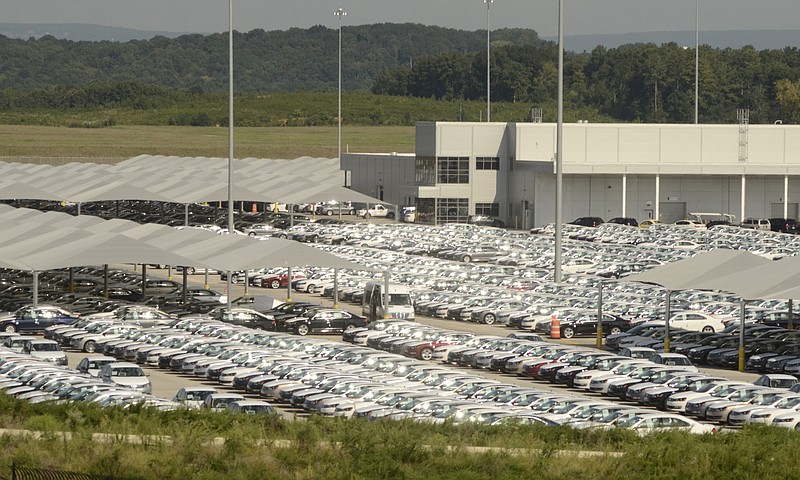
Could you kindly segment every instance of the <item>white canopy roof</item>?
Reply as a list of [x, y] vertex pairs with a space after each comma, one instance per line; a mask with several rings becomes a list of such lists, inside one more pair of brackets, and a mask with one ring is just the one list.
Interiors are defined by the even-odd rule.
[[787, 257], [774, 261], [743, 251], [718, 249], [623, 278], [627, 281], [637, 281], [657, 284], [671, 290], [698, 289], [726, 291], [737, 295], [746, 300], [759, 299], [800, 299], [800, 257]]
[[[79, 203], [115, 200], [143, 200], [182, 203], [224, 201], [228, 199], [228, 160], [223, 158], [187, 157], [170, 157], [143, 155], [112, 165], [85, 163], [74, 163], [56, 166], [0, 162], [0, 199], [28, 199], [66, 201]], [[235, 201], [306, 203], [336, 200], [377, 203], [381, 200], [354, 191], [343, 186], [343, 175], [337, 159], [302, 157], [294, 160], [248, 159], [234, 160], [233, 197]]]
[[278, 266], [313, 266], [356, 269], [366, 269], [365, 267], [312, 247], [288, 240], [275, 239], [261, 240], [241, 235], [218, 235], [212, 232], [193, 228], [180, 229], [150, 224], [143, 225], [121, 220], [103, 220], [96, 217], [82, 216], [77, 217], [55, 212], [43, 213], [35, 210], [14, 208], [2, 205], [0, 209], [0, 223], [5, 227], [0, 234], [0, 267], [37, 271], [63, 267], [124, 263], [146, 263], [189, 266], [222, 270], [239, 270]]

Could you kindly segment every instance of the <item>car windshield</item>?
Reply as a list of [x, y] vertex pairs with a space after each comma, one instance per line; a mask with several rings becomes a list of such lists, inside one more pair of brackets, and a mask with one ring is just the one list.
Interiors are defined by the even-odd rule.
[[268, 405], [245, 405], [240, 407], [240, 411], [244, 413], [250, 414], [263, 413], [271, 413], [275, 410]]
[[619, 427], [623, 427], [624, 428], [633, 426], [641, 420], [641, 417], [634, 415], [627, 417], [622, 417], [615, 421], [614, 424]]
[[215, 392], [211, 391], [186, 391], [186, 400], [196, 401], [200, 401], [204, 400], [206, 396]]
[[60, 351], [59, 345], [54, 343], [45, 343], [41, 344], [31, 344], [31, 350], [34, 351], [44, 352], [49, 351]]
[[409, 294], [403, 294], [393, 293], [395, 294], [390, 293], [389, 298], [389, 305], [411, 305], [412, 303], [411, 299]]
[[114, 368], [111, 372], [111, 376], [120, 377], [136, 377], [145, 376], [144, 371], [137, 367], [122, 367], [120, 368]]

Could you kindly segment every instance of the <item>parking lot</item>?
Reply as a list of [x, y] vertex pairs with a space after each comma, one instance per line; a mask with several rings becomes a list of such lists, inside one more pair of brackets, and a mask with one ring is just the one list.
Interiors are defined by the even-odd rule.
[[[366, 224], [349, 222], [344, 224], [302, 224], [280, 233], [363, 265], [365, 270], [337, 272], [340, 299], [337, 305], [356, 315], [362, 314], [360, 294], [367, 279], [381, 279], [383, 270], [390, 270], [392, 284], [404, 284], [413, 289], [418, 314], [413, 327], [397, 334], [422, 339], [429, 335], [447, 336], [456, 332], [502, 339], [508, 335], [534, 331], [542, 334], [547, 343], [588, 361], [612, 356], [612, 350], [605, 348], [594, 355], [594, 328], [585, 330], [579, 326], [598, 311], [597, 285], [604, 281], [603, 311], [612, 314], [621, 328], [605, 331], [605, 335], [661, 319], [663, 326], [664, 291], [656, 286], [617, 281], [617, 277], [679, 259], [700, 251], [724, 245], [760, 249], [769, 255], [768, 248], [790, 251], [797, 247], [794, 238], [725, 229], [704, 231], [666, 227], [650, 230], [617, 226], [565, 229], [565, 279], [559, 284], [550, 279], [552, 239], [547, 228], [533, 233], [467, 226], [426, 227], [388, 222]], [[327, 268], [294, 268], [296, 288], [289, 292], [285, 269], [271, 268], [249, 272], [250, 287], [236, 283], [228, 293], [233, 298], [246, 294], [283, 301], [290, 295], [294, 304], [308, 302], [331, 308], [335, 305], [330, 290], [333, 272]], [[610, 399], [550, 380], [482, 368], [449, 365], [451, 375], [486, 379], [509, 390], [534, 388], [543, 395], [550, 394], [606, 404]], [[722, 294], [690, 292], [678, 297], [672, 311], [702, 311], [713, 306], [711, 316], [735, 323], [736, 300]], [[153, 395], [169, 399], [180, 387], [213, 385], [222, 390], [229, 388], [195, 375], [167, 373], [161, 369], [146, 367], [153, 385]], [[721, 376], [737, 382], [753, 382], [761, 372], [739, 372], [701, 363], [700, 372], [707, 376]], [[163, 295], [161, 300], [150, 299], [168, 312], [187, 314], [192, 305], [173, 302]], [[345, 345], [338, 336], [312, 334], [302, 340], [319, 345]], [[548, 339], [553, 315], [564, 320], [560, 331], [566, 339]], [[215, 275], [208, 277], [209, 289], [222, 292], [228, 284]], [[308, 411], [284, 404], [278, 406], [286, 416], [305, 415]], [[188, 276], [190, 287], [204, 288], [205, 276], [196, 273]], [[779, 302], [752, 308], [752, 315], [783, 308]], [[148, 268], [148, 278], [167, 277], [170, 270]], [[86, 353], [69, 352], [71, 366]], [[572, 330], [565, 330], [574, 316], [576, 323]], [[439, 360], [427, 360], [427, 364], [444, 366]], [[126, 267], [135, 277], [141, 273], [133, 267]], [[696, 248], [686, 248], [682, 242], [692, 242]], [[621, 405], [634, 406], [623, 397]], [[708, 333], [723, 335], [722, 328]], [[659, 344], [649, 339], [649, 349]], [[179, 279], [177, 271], [172, 270], [173, 280]]]

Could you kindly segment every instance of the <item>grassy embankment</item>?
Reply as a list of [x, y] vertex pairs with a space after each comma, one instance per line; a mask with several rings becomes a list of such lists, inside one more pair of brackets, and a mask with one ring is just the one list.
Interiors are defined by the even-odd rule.
[[[258, 478], [291, 479], [521, 479], [710, 479], [792, 479], [800, 470], [800, 459], [794, 454], [800, 444], [800, 437], [795, 431], [767, 428], [749, 428], [737, 433], [696, 436], [680, 434], [663, 434], [640, 438], [628, 431], [580, 431], [567, 428], [524, 427], [435, 426], [410, 422], [367, 422], [315, 417], [303, 422], [286, 422], [270, 417], [238, 416], [189, 411], [159, 413], [151, 410], [103, 410], [82, 405], [31, 405], [0, 396], [0, 427], [29, 429], [45, 433], [41, 438], [3, 436], [0, 440], [0, 464], [45, 467], [105, 475], [123, 479], [247, 479]], [[124, 441], [123, 434], [169, 435], [169, 442], [152, 441], [138, 446]], [[91, 440], [93, 432], [116, 433], [118, 440], [106, 443]], [[604, 452], [608, 455], [579, 456], [580, 451]], [[68, 440], [56, 432], [73, 432]], [[494, 450], [481, 450], [468, 447], [500, 447]], [[224, 445], [211, 441], [223, 437]], [[276, 445], [276, 440], [290, 443]]]
[[[228, 129], [224, 127], [138, 126], [119, 125], [100, 129], [79, 129], [63, 127], [0, 125], [0, 157], [107, 157], [128, 158], [143, 154], [189, 157], [228, 157]], [[337, 154], [337, 127], [236, 127], [234, 131], [234, 157], [279, 158], [292, 159], [303, 156], [336, 158]], [[354, 152], [414, 152], [414, 127], [346, 127], [343, 131], [343, 150]]]
[[[228, 157], [227, 100], [225, 94], [205, 94], [183, 101], [161, 98], [143, 100], [144, 105], [101, 108], [78, 108], [31, 110], [22, 108], [0, 111], [0, 156], [49, 157], [128, 157], [143, 154]], [[239, 158], [296, 158], [300, 156], [336, 157], [337, 151], [337, 97], [334, 91], [239, 95], [235, 99], [234, 155]], [[365, 92], [344, 92], [343, 97], [343, 150], [354, 152], [414, 152], [414, 124], [419, 121], [480, 121], [485, 114], [486, 103], [479, 101], [452, 101], [375, 95]], [[492, 105], [492, 121], [529, 121], [531, 104], [497, 102]], [[565, 122], [580, 119], [606, 121], [595, 112], [570, 110], [565, 113]], [[544, 122], [555, 122], [555, 105], [543, 105]]]

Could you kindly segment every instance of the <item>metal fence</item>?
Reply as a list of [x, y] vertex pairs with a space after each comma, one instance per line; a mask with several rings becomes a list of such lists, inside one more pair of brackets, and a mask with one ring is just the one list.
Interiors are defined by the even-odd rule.
[[114, 480], [113, 477], [66, 471], [54, 469], [48, 469], [19, 466], [12, 462], [10, 480]]

